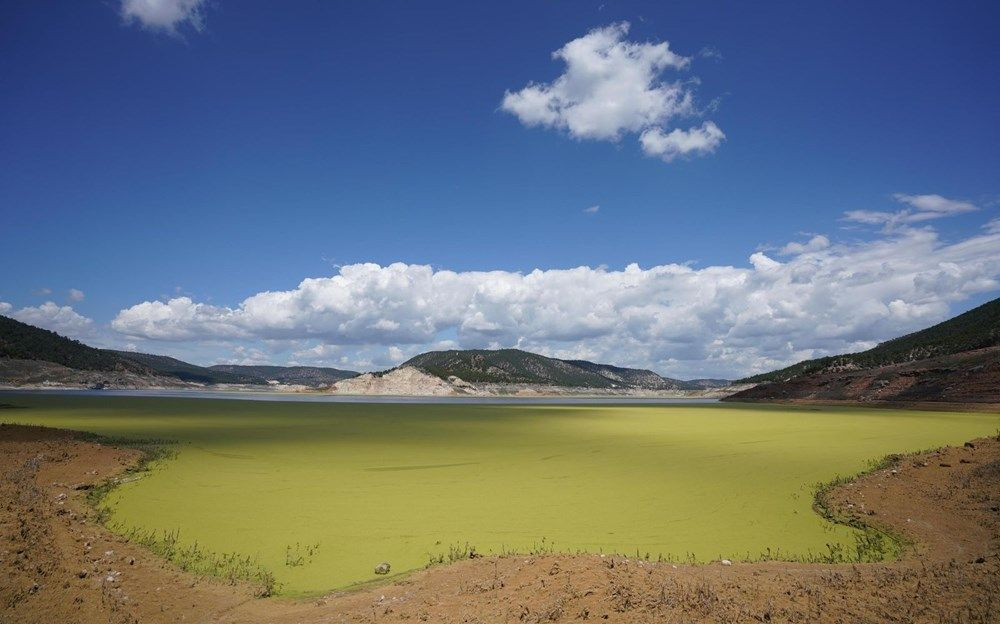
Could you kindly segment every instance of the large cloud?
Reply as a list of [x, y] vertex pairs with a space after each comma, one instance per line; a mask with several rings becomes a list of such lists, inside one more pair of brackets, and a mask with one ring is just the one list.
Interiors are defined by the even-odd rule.
[[132, 336], [165, 340], [218, 339], [296, 340], [363, 349], [375, 345], [403, 347], [408, 354], [452, 338], [462, 347], [518, 346], [554, 355], [593, 358], [626, 365], [649, 366], [669, 374], [736, 374], [767, 369], [817, 355], [867, 347], [878, 341], [940, 321], [949, 314], [949, 303], [1000, 288], [1000, 234], [992, 229], [958, 242], [944, 243], [933, 230], [908, 228], [873, 241], [835, 244], [821, 236], [783, 247], [783, 263], [759, 251], [749, 257], [749, 267], [713, 266], [700, 269], [674, 263], [642, 269], [634, 264], [617, 271], [586, 267], [515, 272], [457, 272], [410, 264], [359, 264], [342, 267], [336, 276], [305, 279], [293, 290], [254, 294], [235, 307], [218, 307], [179, 297], [166, 302], [148, 301], [121, 311], [111, 325], [116, 331]]
[[82, 338], [94, 335], [94, 323], [91, 319], [81, 315], [69, 306], [60, 306], [53, 302], [49, 301], [37, 306], [24, 307], [16, 310], [10, 303], [0, 302], [0, 313], [11, 317], [22, 322], [54, 331], [62, 335], [74, 338]]
[[565, 72], [550, 83], [532, 83], [518, 91], [506, 92], [501, 105], [502, 109], [515, 115], [525, 125], [562, 129], [574, 138], [618, 141], [624, 133], [642, 133], [641, 144], [647, 154], [670, 160], [683, 155], [700, 155], [713, 152], [726, 136], [712, 121], [688, 130], [675, 129], [667, 134], [663, 127], [676, 117], [695, 114], [692, 82], [664, 82], [659, 78], [664, 71], [684, 69], [690, 64], [690, 59], [671, 52], [668, 43], [637, 43], [624, 40], [630, 24], [623, 22], [594, 30], [556, 50], [552, 55], [566, 64]]

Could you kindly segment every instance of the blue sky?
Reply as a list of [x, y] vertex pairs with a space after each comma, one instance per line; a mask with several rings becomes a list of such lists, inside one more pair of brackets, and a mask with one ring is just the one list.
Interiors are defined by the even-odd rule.
[[[444, 346], [513, 346], [642, 366], [678, 376], [737, 375], [828, 352], [858, 348], [935, 322], [996, 296], [1000, 247], [987, 224], [997, 217], [1000, 162], [1000, 50], [994, 34], [1000, 11], [993, 3], [630, 3], [370, 3], [165, 0], [95, 0], [60, 4], [18, 3], [0, 7], [0, 223], [3, 229], [0, 311], [100, 344], [175, 354], [200, 362], [260, 360], [380, 368], [423, 349]], [[889, 288], [860, 288], [833, 306], [826, 290], [850, 266], [875, 276], [874, 256]], [[642, 301], [617, 296], [632, 262], [642, 271], [673, 265], [690, 267], [692, 277], [643, 274]], [[580, 58], [552, 53], [573, 42], [587, 54], [626, 54], [594, 83]], [[504, 94], [520, 95], [533, 83], [545, 99], [543, 110], [512, 106]], [[688, 106], [648, 106], [628, 98], [635, 94], [690, 96]], [[781, 289], [765, 279], [755, 252], [784, 267]], [[676, 131], [669, 152], [642, 138]], [[382, 269], [343, 276], [341, 267], [375, 262]], [[267, 292], [283, 293], [248, 312], [245, 300]], [[460, 287], [432, 277], [441, 270], [456, 272]], [[300, 282], [341, 276], [308, 293]], [[644, 78], [642, 61], [655, 55], [662, 61]], [[818, 243], [795, 254], [783, 246], [811, 240]], [[721, 134], [695, 145], [708, 123]], [[744, 280], [743, 290], [722, 293], [727, 280]], [[804, 279], [801, 266], [823, 267]], [[594, 275], [560, 271], [588, 266]]]

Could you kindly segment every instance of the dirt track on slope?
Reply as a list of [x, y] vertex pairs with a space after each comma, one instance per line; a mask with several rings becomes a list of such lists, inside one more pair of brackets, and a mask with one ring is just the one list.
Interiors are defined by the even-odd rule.
[[618, 622], [1000, 622], [1000, 441], [992, 438], [973, 441], [973, 445], [905, 458], [895, 470], [885, 469], [833, 490], [829, 498], [836, 512], [881, 525], [905, 535], [915, 545], [903, 560], [886, 564], [805, 564], [781, 562], [690, 566], [587, 555], [484, 557], [432, 568], [361, 589], [304, 601], [255, 597], [256, 587], [191, 575], [100, 527], [85, 499], [86, 488], [124, 471], [141, 459], [137, 451], [83, 442], [72, 432], [0, 424], [0, 624], [69, 622], [122, 624], [173, 622], [275, 623], [366, 622], [534, 622], [591, 620]]

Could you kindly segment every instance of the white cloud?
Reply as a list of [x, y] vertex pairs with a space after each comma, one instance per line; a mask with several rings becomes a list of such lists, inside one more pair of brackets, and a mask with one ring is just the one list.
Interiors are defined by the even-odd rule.
[[698, 52], [700, 57], [713, 59], [719, 61], [723, 60], [723, 55], [719, 49], [713, 46], [705, 46]]
[[273, 355], [261, 349], [242, 345], [238, 345], [233, 348], [233, 356], [225, 359], [220, 363], [236, 365], [266, 365], [273, 362]]
[[660, 157], [665, 161], [669, 162], [678, 157], [690, 155], [705, 155], [714, 152], [725, 138], [725, 134], [712, 121], [707, 121], [700, 127], [692, 127], [687, 130], [675, 129], [668, 133], [664, 133], [662, 129], [658, 127], [648, 129], [641, 134], [640, 141], [643, 150], [647, 155]]
[[907, 228], [867, 242], [835, 243], [817, 234], [806, 243], [786, 244], [787, 261], [780, 262], [759, 251], [749, 256], [749, 266], [711, 266], [699, 269], [675, 263], [643, 268], [633, 264], [621, 270], [584, 267], [533, 271], [527, 274], [505, 271], [451, 271], [410, 264], [358, 264], [341, 267], [335, 276], [305, 279], [293, 290], [256, 293], [235, 307], [210, 306], [181, 296], [166, 302], [145, 302], [120, 311], [111, 326], [129, 336], [167, 340], [301, 340], [318, 343], [313, 358], [336, 354], [357, 363], [384, 361], [388, 346], [408, 355], [445, 343], [462, 347], [515, 346], [544, 353], [579, 353], [605, 362], [646, 367], [677, 376], [734, 375], [769, 369], [809, 357], [864, 348], [878, 341], [927, 326], [948, 317], [951, 303], [1000, 288], [1000, 232], [988, 231], [957, 242], [943, 242], [933, 230]]
[[32, 294], [36, 296], [43, 297], [48, 296], [52, 294], [52, 290], [48, 288], [39, 288], [32, 291]]
[[8, 303], [0, 302], [0, 312], [22, 322], [53, 331], [72, 338], [79, 338], [91, 336], [94, 332], [94, 325], [92, 320], [77, 313], [69, 306], [61, 306], [49, 301], [39, 306], [26, 307], [16, 310]]
[[831, 245], [829, 239], [823, 235], [814, 235], [807, 243], [791, 242], [788, 243], [778, 252], [782, 255], [794, 255], [819, 251], [827, 248]]
[[120, 11], [123, 18], [128, 23], [137, 22], [147, 29], [163, 31], [172, 34], [176, 34], [180, 26], [187, 24], [196, 31], [202, 31], [204, 27], [203, 9], [206, 4], [205, 0], [121, 0], [121, 6]]
[[388, 359], [394, 362], [400, 363], [408, 359], [405, 354], [403, 350], [396, 346], [390, 346], [388, 350]]
[[914, 195], [897, 193], [892, 196], [897, 201], [910, 207], [893, 212], [861, 210], [848, 211], [844, 213], [844, 220], [873, 225], [883, 225], [887, 231], [898, 227], [979, 210], [977, 206], [967, 201], [949, 199], [936, 194]]
[[[574, 138], [618, 141], [624, 133], [652, 133], [649, 140], [655, 142], [658, 136], [671, 137], [666, 145], [687, 147], [681, 153], [702, 154], [712, 152], [724, 136], [715, 124], [694, 128], [680, 135], [664, 133], [663, 127], [675, 117], [694, 114], [694, 95], [691, 85], [698, 81], [666, 82], [659, 77], [668, 69], [685, 69], [691, 60], [670, 51], [668, 42], [640, 43], [623, 40], [630, 28], [627, 21], [592, 30], [555, 51], [552, 56], [567, 64], [564, 73], [550, 83], [531, 83], [519, 91], [506, 91], [501, 105], [502, 109], [513, 114], [526, 126], [540, 126], [564, 130]], [[661, 157], [665, 149], [653, 154]]]
[[600, 209], [600, 205], [593, 205], [587, 208], [586, 208], [582, 211], [583, 213], [592, 215], [598, 213]]
[[82, 291], [74, 288], [70, 288], [68, 292], [67, 296], [70, 301], [76, 302], [83, 301], [85, 297], [85, 293]]

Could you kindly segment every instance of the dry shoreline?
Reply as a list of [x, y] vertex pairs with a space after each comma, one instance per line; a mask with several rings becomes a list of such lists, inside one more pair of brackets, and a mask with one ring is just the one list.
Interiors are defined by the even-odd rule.
[[905, 458], [894, 472], [886, 468], [834, 489], [828, 499], [837, 512], [901, 532], [917, 546], [900, 561], [877, 564], [810, 564], [779, 562], [693, 566], [584, 555], [487, 557], [438, 566], [379, 584], [310, 600], [255, 598], [253, 585], [193, 576], [101, 527], [85, 499], [87, 488], [134, 465], [142, 457], [138, 451], [90, 443], [69, 432], [33, 427], [1, 426], [0, 437], [0, 579], [0, 622], [376, 622], [399, 621], [466, 622], [568, 621], [579, 619], [625, 622], [817, 621], [822, 622], [997, 622], [1000, 603], [1000, 441], [988, 437], [963, 446]]

